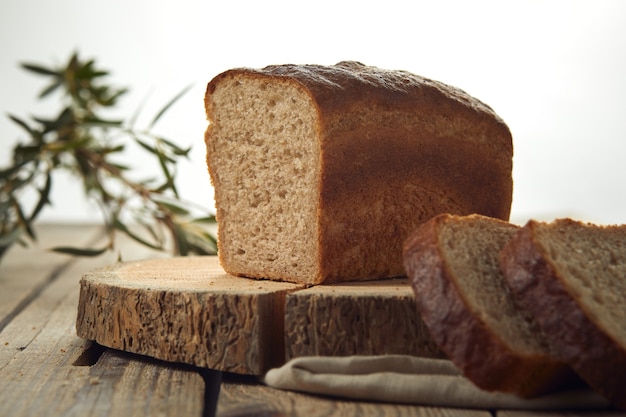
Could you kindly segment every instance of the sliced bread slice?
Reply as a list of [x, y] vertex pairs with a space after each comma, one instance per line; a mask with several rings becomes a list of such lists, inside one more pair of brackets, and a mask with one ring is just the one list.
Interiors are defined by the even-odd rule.
[[562, 362], [555, 359], [543, 333], [529, 314], [515, 303], [499, 267], [499, 251], [518, 232], [519, 227], [504, 221], [478, 215], [458, 216], [444, 214], [435, 217], [421, 226], [405, 241], [403, 252], [405, 269], [411, 281], [419, 311], [433, 338], [450, 360], [460, 368], [466, 377], [484, 390], [509, 392], [524, 397], [530, 397], [556, 390], [580, 382], [572, 370]]
[[565, 219], [559, 219], [549, 223], [530, 221], [521, 230], [506, 246], [501, 254], [501, 264], [511, 290], [522, 305], [533, 314], [545, 333], [550, 334], [550, 341], [561, 359], [566, 362], [594, 389], [620, 408], [626, 409], [626, 225], [616, 226], [602, 226]]

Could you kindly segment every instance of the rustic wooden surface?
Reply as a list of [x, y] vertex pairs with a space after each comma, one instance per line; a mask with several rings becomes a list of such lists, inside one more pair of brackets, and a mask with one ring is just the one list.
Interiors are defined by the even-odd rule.
[[426, 357], [444, 357], [432, 340], [427, 329], [417, 313], [413, 294], [407, 279], [392, 279], [370, 282], [347, 283], [324, 286], [317, 286], [287, 294], [286, 303], [285, 332], [286, 359], [302, 356], [337, 356], [360, 355], [403, 354]]
[[[75, 329], [80, 277], [90, 271], [115, 262], [117, 253], [94, 259], [75, 258], [49, 253], [45, 248], [61, 244], [81, 245], [95, 240], [96, 233], [94, 227], [62, 226], [47, 226], [40, 229], [40, 244], [32, 249], [13, 248], [0, 263], [0, 416], [202, 416], [236, 417], [251, 416], [407, 416], [492, 417], [565, 417], [570, 416], [601, 417], [626, 416], [619, 412], [584, 412], [550, 413], [501, 411], [480, 411], [346, 401], [276, 390], [259, 384], [254, 378], [161, 361], [104, 347], [77, 337]], [[120, 249], [125, 260], [164, 257], [128, 242], [121, 242]]]
[[[75, 415], [112, 416], [175, 415], [202, 416], [204, 411], [205, 384], [203, 375], [190, 367], [175, 366], [110, 350], [104, 350], [78, 337], [75, 331], [76, 309], [78, 302], [78, 281], [81, 275], [93, 268], [114, 262], [115, 254], [95, 259], [76, 259], [48, 252], [47, 248], [62, 244], [85, 245], [95, 237], [94, 228], [55, 226], [41, 230], [39, 245], [31, 249], [12, 248], [0, 265], [0, 416], [48, 416]], [[129, 245], [125, 253], [132, 257], [145, 257], [147, 253]]]
[[307, 288], [294, 284], [235, 277], [224, 273], [216, 256], [163, 259], [150, 259], [117, 264], [89, 272], [81, 281], [77, 326], [78, 335], [108, 347], [146, 355], [159, 359], [241, 374], [260, 375], [294, 357], [311, 355], [328, 356], [403, 354], [431, 357], [443, 357], [417, 314], [412, 291], [406, 279], [398, 279]]
[[261, 375], [273, 367], [283, 365], [285, 357], [283, 339], [285, 294], [302, 287], [295, 284], [247, 279], [226, 275], [215, 256], [200, 257], [180, 257], [168, 259], [152, 259], [123, 263], [89, 272], [81, 281], [80, 301], [78, 308], [77, 331], [79, 336], [109, 347], [150, 356], [158, 359], [189, 364], [216, 370], [244, 374]]

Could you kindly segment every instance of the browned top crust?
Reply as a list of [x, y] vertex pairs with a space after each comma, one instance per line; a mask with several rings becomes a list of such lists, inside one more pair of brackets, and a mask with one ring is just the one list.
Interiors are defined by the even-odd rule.
[[[501, 122], [500, 118], [489, 106], [458, 88], [402, 70], [388, 70], [366, 65], [355, 61], [343, 61], [331, 66], [326, 66], [313, 64], [303, 65], [288, 64], [267, 66], [261, 69], [249, 68], [237, 68], [226, 71], [213, 78], [207, 87], [207, 96], [213, 91], [222, 78], [231, 77], [241, 74], [289, 80], [300, 84], [310, 92], [321, 109], [327, 112], [333, 112], [349, 103], [355, 106], [364, 101], [374, 102], [380, 105], [396, 108], [403, 105], [414, 106], [417, 98], [429, 101], [429, 105], [438, 104], [445, 104], [451, 97], [471, 111], [482, 113]], [[206, 102], [207, 114], [210, 120], [210, 106]]]

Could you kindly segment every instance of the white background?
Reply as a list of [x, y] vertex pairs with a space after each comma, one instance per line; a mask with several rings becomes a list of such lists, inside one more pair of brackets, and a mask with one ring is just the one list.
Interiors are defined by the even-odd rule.
[[[604, 0], [582, 1], [364, 1], [319, 0], [314, 2], [278, 1], [107, 0], [1, 0], [0, 15], [0, 166], [6, 166], [11, 148], [24, 135], [5, 115], [9, 113], [24, 117], [57, 109], [53, 100], [42, 104], [35, 99], [44, 81], [18, 68], [19, 61], [61, 65], [77, 49], [84, 58], [95, 58], [101, 67], [112, 70], [109, 82], [132, 89], [119, 108], [123, 117], [132, 114], [146, 97], [145, 121], [185, 86], [193, 83], [193, 88], [165, 117], [157, 130], [183, 146], [193, 146], [190, 162], [181, 167], [177, 182], [184, 198], [210, 208], [213, 204], [212, 192], [204, 162], [203, 132], [206, 126], [202, 96], [207, 82], [221, 71], [238, 66], [260, 67], [270, 64], [293, 63], [331, 64], [348, 59], [390, 69], [403, 69], [457, 86], [490, 105], [508, 124], [514, 136], [514, 174], [515, 185], [512, 220], [520, 223], [531, 217], [546, 219], [567, 216], [600, 223], [626, 223], [626, 164], [626, 2]], [[62, 176], [55, 178], [54, 208], [43, 212], [43, 221], [99, 221], [96, 209], [82, 198], [81, 188], [74, 178]], [[139, 158], [133, 158], [144, 173], [152, 170]]]

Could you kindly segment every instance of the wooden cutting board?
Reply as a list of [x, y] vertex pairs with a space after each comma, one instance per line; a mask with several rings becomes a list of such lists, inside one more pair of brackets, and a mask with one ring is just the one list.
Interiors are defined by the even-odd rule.
[[260, 375], [294, 357], [310, 355], [330, 356], [396, 354], [406, 354], [429, 357], [442, 357], [416, 311], [412, 292], [406, 279], [399, 279], [310, 287], [289, 283], [235, 277], [224, 272], [215, 256], [154, 259], [121, 263], [92, 271], [81, 278], [77, 322], [77, 335], [108, 347], [144, 355], [167, 361], [184, 363], [217, 370], [242, 374]]

